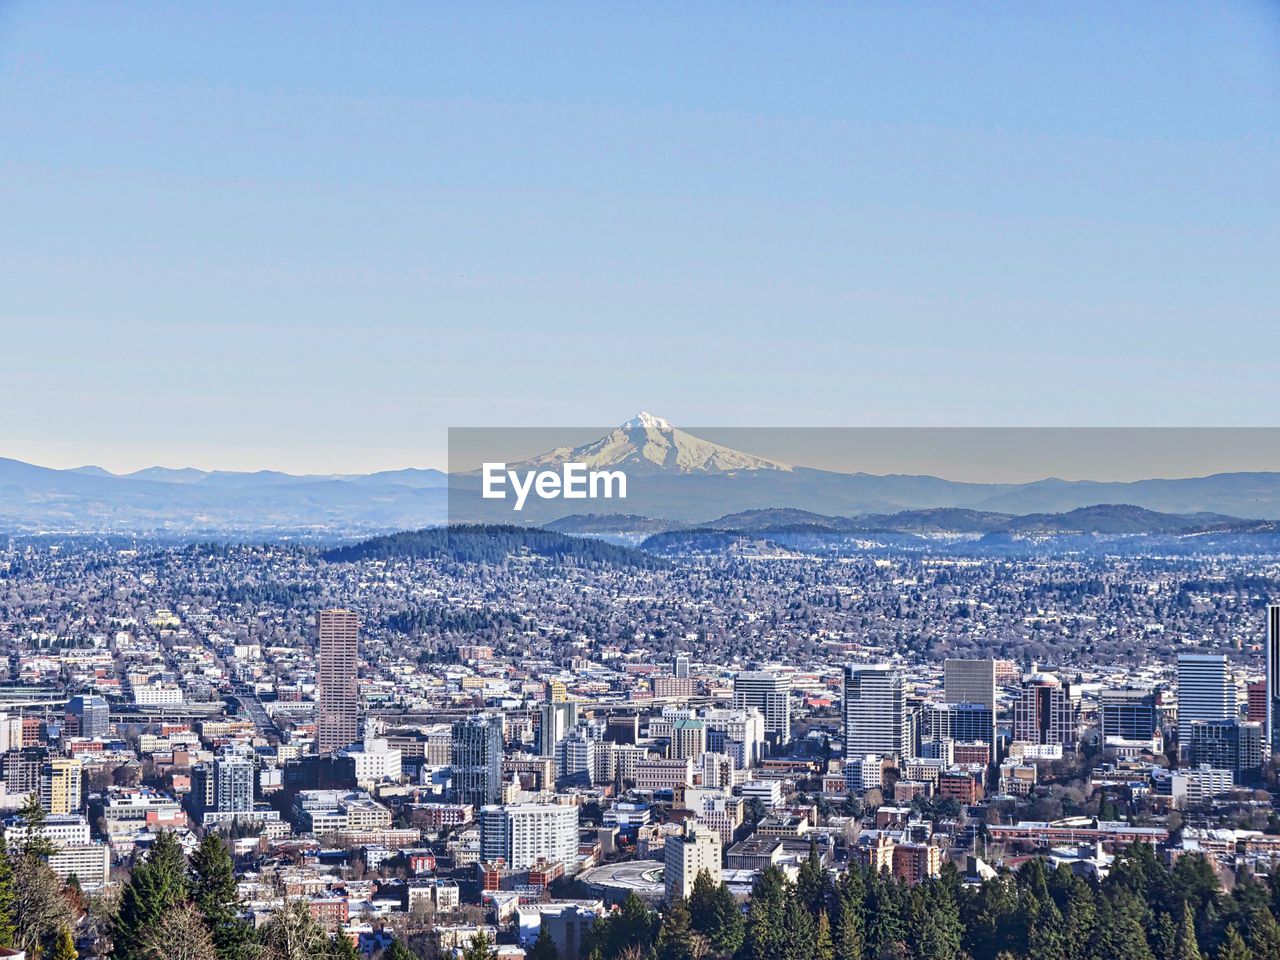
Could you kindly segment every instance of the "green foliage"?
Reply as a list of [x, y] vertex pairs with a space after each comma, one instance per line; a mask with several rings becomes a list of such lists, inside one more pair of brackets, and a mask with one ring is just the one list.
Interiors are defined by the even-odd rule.
[[6, 852], [0, 851], [0, 948], [12, 948], [16, 935], [16, 894], [13, 864]]
[[[420, 960], [417, 956], [404, 942], [396, 938], [383, 954], [383, 960]], [[556, 960], [553, 956], [543, 960]]]
[[245, 956], [249, 937], [249, 925], [241, 918], [233, 861], [226, 844], [219, 834], [210, 831], [203, 839], [191, 857], [189, 866], [191, 898], [204, 917], [210, 931], [219, 960], [238, 960]]
[[559, 955], [554, 942], [547, 928], [544, 924], [529, 951], [526, 960], [559, 960]]
[[189, 892], [185, 858], [176, 837], [166, 830], [160, 834], [145, 859], [135, 867], [128, 883], [122, 892], [119, 909], [113, 925], [112, 937], [113, 941], [112, 960], [142, 960], [145, 937], [157, 928], [166, 912], [186, 900]]
[[53, 949], [50, 960], [78, 960], [78, 953], [73, 934], [69, 926], [63, 925], [54, 941]]
[[492, 943], [484, 932], [477, 932], [463, 948], [460, 956], [461, 960], [491, 960], [495, 953]]
[[696, 960], [697, 955], [695, 936], [691, 926], [688, 902], [683, 899], [678, 899], [668, 907], [662, 919], [656, 943], [657, 960]]

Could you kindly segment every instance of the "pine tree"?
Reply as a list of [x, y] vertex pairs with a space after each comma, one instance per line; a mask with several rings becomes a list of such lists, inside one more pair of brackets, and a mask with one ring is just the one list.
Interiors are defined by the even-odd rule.
[[687, 901], [680, 897], [668, 907], [662, 920], [657, 939], [656, 950], [658, 960], [695, 960], [695, 943], [690, 921], [690, 915]]
[[51, 960], [78, 960], [78, 953], [73, 935], [69, 926], [64, 925], [60, 929], [54, 943]]
[[734, 955], [741, 948], [744, 939], [745, 925], [741, 909], [737, 900], [726, 884], [722, 883], [715, 888], [711, 910], [714, 920], [707, 934], [713, 949], [721, 955]]
[[799, 871], [796, 884], [799, 898], [812, 917], [816, 919], [819, 913], [826, 910], [830, 886], [827, 873], [823, 865], [815, 843], [811, 841], [808, 857]]
[[525, 960], [559, 960], [558, 952], [547, 927], [543, 925]]
[[32, 792], [18, 812], [18, 816], [23, 822], [25, 829], [24, 835], [17, 845], [17, 851], [20, 856], [31, 856], [41, 858], [46, 858], [56, 852], [56, 846], [45, 836], [45, 829], [47, 814], [40, 802], [37, 794]]
[[243, 956], [249, 931], [247, 923], [241, 918], [233, 861], [226, 844], [217, 833], [209, 832], [203, 839], [190, 858], [190, 890], [192, 899], [203, 915], [209, 927], [220, 960], [238, 960]]
[[1193, 912], [1190, 902], [1184, 902], [1181, 920], [1176, 926], [1176, 930], [1174, 960], [1202, 960], [1202, 955], [1198, 946]]
[[689, 898], [688, 907], [693, 929], [710, 937], [713, 931], [716, 919], [715, 913], [716, 885], [707, 869], [698, 870]]
[[836, 953], [828, 914], [824, 910], [818, 917], [816, 925], [813, 955], [813, 960], [835, 960]]
[[462, 949], [459, 960], [491, 960], [495, 953], [491, 942], [485, 933], [477, 932]]
[[[383, 960], [420, 960], [417, 956], [411, 949], [407, 947], [403, 941], [397, 938], [391, 944], [383, 954]], [[555, 960], [555, 958], [547, 958], [547, 960]], [[534, 960], [531, 956], [530, 960]]]
[[0, 849], [0, 948], [10, 948], [14, 945], [16, 934], [16, 895], [13, 864], [7, 853]]
[[786, 946], [783, 925], [785, 906], [789, 891], [789, 885], [780, 870], [772, 866], [765, 869], [755, 881], [746, 922], [742, 952], [743, 960], [778, 960], [786, 955]]
[[789, 891], [790, 895], [786, 897], [783, 912], [782, 936], [784, 945], [782, 957], [786, 960], [814, 960], [816, 930], [814, 920], [806, 905], [793, 891]]
[[137, 865], [122, 893], [118, 912], [113, 925], [113, 938], [112, 960], [142, 960], [143, 941], [147, 934], [157, 928], [166, 912], [186, 900], [188, 892], [185, 858], [175, 836], [166, 830], [159, 835], [145, 859]]
[[1249, 914], [1245, 928], [1247, 932], [1247, 944], [1254, 955], [1263, 960], [1275, 960], [1280, 957], [1280, 924], [1272, 914], [1265, 904], [1253, 910]]
[[1225, 937], [1215, 956], [1215, 960], [1253, 960], [1253, 955], [1245, 943], [1236, 926], [1232, 925], [1227, 929]]
[[329, 954], [330, 960], [361, 960], [361, 954], [352, 938], [339, 930], [332, 939], [332, 944]]

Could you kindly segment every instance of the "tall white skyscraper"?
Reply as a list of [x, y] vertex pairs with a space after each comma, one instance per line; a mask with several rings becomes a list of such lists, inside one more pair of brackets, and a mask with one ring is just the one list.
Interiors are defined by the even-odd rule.
[[721, 879], [721, 839], [719, 833], [707, 825], [686, 820], [682, 835], [668, 837], [664, 846], [664, 878], [667, 899], [672, 902], [690, 895], [699, 872], [706, 869], [713, 883], [719, 883]]
[[789, 676], [767, 671], [749, 671], [738, 674], [734, 681], [733, 707], [740, 710], [755, 706], [764, 717], [766, 736], [776, 744], [786, 744], [791, 738], [790, 698], [791, 680]]
[[908, 757], [912, 754], [911, 729], [907, 716], [903, 672], [889, 664], [873, 665], [847, 665], [844, 670], [845, 761], [860, 760], [868, 755]]
[[1228, 672], [1228, 664], [1226, 655], [1180, 654], [1177, 663], [1178, 689], [1178, 726], [1180, 747], [1184, 750], [1190, 746], [1192, 724], [1198, 721], [1213, 721], [1234, 718], [1239, 714], [1235, 686]]
[[1280, 753], [1280, 711], [1280, 604], [1271, 604], [1267, 610], [1267, 622], [1268, 626], [1266, 654], [1266, 715], [1264, 736], [1268, 749], [1274, 754]]

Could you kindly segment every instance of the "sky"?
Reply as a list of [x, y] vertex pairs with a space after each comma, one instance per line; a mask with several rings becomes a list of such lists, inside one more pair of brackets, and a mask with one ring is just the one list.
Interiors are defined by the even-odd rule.
[[1280, 4], [1274, 2], [1017, 4], [915, 3], [484, 4], [0, 3], [0, 455], [64, 468], [92, 462], [120, 472], [152, 464], [328, 473], [445, 464], [447, 427], [615, 424], [643, 409], [680, 423], [731, 426], [1277, 426], [1280, 315]]

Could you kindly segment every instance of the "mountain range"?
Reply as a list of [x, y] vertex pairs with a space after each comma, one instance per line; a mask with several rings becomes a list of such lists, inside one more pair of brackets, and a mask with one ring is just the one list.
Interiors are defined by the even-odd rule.
[[[347, 538], [454, 522], [516, 523], [572, 532], [628, 528], [639, 534], [721, 522], [724, 517], [772, 510], [767, 522], [844, 527], [847, 532], [864, 531], [890, 517], [895, 528], [911, 522], [933, 533], [1031, 533], [1031, 527], [1052, 528], [1075, 511], [1109, 505], [1105, 522], [1132, 528], [1208, 524], [1210, 529], [1250, 520], [1280, 520], [1280, 472], [1225, 472], [1203, 477], [1111, 482], [1049, 478], [1028, 483], [972, 483], [925, 475], [861, 473], [814, 469], [739, 451], [695, 436], [644, 412], [578, 448], [561, 447], [511, 466], [515, 469], [547, 469], [569, 462], [625, 470], [629, 482], [626, 500], [573, 502], [530, 498], [523, 511], [514, 514], [508, 501], [480, 499], [476, 476], [413, 468], [368, 474], [293, 475], [276, 471], [244, 472], [153, 467], [122, 475], [91, 466], [61, 470], [0, 458], [0, 533], [111, 533], [221, 538], [294, 537]], [[1115, 506], [1139, 507], [1144, 513], [1117, 513]], [[586, 513], [616, 515], [591, 519]]]

